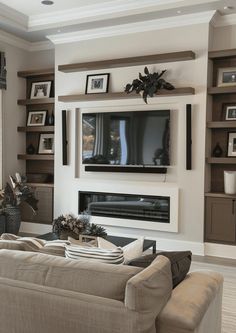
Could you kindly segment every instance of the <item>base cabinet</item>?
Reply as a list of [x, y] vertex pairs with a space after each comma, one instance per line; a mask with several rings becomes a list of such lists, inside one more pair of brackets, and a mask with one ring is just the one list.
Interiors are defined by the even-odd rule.
[[27, 222], [33, 222], [38, 223], [51, 224], [53, 219], [53, 188], [51, 187], [36, 187], [38, 186], [34, 187], [35, 195], [35, 196], [38, 200], [38, 209], [35, 215], [33, 212], [31, 208], [26, 204], [22, 205], [21, 210], [21, 217], [22, 221]]
[[205, 236], [205, 241], [211, 241], [219, 243], [226, 243], [236, 245], [236, 199], [226, 198], [216, 198], [206, 197], [206, 213]]

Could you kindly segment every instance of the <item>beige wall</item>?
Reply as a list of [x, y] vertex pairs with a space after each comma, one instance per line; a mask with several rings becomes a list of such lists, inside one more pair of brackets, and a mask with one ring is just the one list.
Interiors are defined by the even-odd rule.
[[212, 37], [211, 50], [216, 50], [227, 49], [236, 48], [236, 25], [231, 25], [233, 26], [227, 26], [223, 27], [213, 28]]
[[[145, 221], [143, 225], [143, 230], [138, 229], [114, 227], [109, 229], [110, 232], [134, 235], [144, 235], [150, 238], [169, 239], [169, 244], [179, 241], [180, 246], [188, 244], [190, 248], [199, 250], [203, 242], [204, 214], [204, 174], [205, 140], [206, 96], [207, 75], [208, 24], [202, 24], [193, 26], [171, 29], [99, 39], [70, 44], [56, 46], [55, 55], [56, 68], [60, 64], [116, 58], [186, 50], [193, 50], [196, 54], [196, 60], [148, 66], [151, 71], [167, 69], [168, 73], [166, 78], [177, 86], [193, 86], [196, 90], [196, 95], [192, 96], [164, 98], [155, 98], [149, 101], [149, 105], [147, 108], [141, 99], [131, 100], [65, 104], [57, 102], [56, 111], [56, 140], [55, 183], [55, 216], [64, 213], [78, 213], [78, 190], [87, 184], [93, 184], [94, 190], [98, 189], [102, 191], [104, 183], [108, 182], [113, 189], [119, 184], [123, 184], [123, 188], [127, 190], [131, 183], [140, 186], [140, 193], [144, 186], [167, 186], [171, 185], [179, 187], [180, 191], [179, 216], [179, 232], [175, 234], [171, 233], [145, 230]], [[161, 175], [129, 174], [85, 174], [80, 166], [77, 170], [76, 163], [81, 160], [75, 143], [81, 135], [76, 133], [76, 108], [81, 111], [86, 110], [145, 109], [149, 108], [158, 109], [164, 108], [171, 108], [172, 136], [172, 166], [168, 170], [165, 184], [165, 177]], [[56, 95], [84, 93], [87, 72], [67, 74], [56, 71]], [[185, 104], [190, 102], [193, 106], [193, 171], [185, 171]], [[143, 66], [123, 68], [96, 71], [96, 73], [111, 72], [111, 80], [110, 91], [122, 91], [125, 85], [138, 75], [138, 71], [143, 71]], [[70, 161], [69, 166], [62, 166], [61, 149], [61, 119], [60, 115], [62, 109], [70, 109], [69, 149], [70, 155]]]

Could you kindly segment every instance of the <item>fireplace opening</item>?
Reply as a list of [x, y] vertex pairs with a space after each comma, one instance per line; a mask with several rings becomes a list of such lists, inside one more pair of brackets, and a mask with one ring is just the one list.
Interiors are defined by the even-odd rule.
[[140, 220], [163, 223], [170, 223], [170, 197], [164, 196], [155, 196], [131, 194], [123, 194], [100, 192], [95, 192], [79, 191], [79, 214], [86, 211], [93, 216], [100, 216], [127, 219]]

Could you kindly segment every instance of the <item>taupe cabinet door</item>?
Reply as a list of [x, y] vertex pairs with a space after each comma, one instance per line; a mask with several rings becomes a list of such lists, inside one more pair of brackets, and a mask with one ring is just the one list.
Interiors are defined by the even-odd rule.
[[221, 198], [215, 198], [208, 197], [206, 200], [206, 240], [217, 241], [225, 243], [236, 243], [236, 203], [235, 199]]

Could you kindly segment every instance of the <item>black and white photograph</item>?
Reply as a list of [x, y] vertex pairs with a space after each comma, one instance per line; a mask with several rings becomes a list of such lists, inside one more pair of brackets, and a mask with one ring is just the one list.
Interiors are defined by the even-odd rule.
[[229, 133], [228, 134], [228, 156], [231, 157], [235, 157], [236, 155], [236, 132], [231, 132]]
[[48, 98], [50, 97], [51, 83], [53, 82], [49, 81], [44, 81], [46, 82], [36, 82], [32, 83], [30, 98], [33, 99]]
[[87, 74], [86, 88], [85, 93], [87, 94], [102, 93], [106, 93], [108, 92], [109, 78], [110, 74], [108, 73], [104, 74], [88, 75]]
[[226, 116], [225, 120], [236, 120], [236, 105], [232, 106], [227, 106], [226, 109]]
[[219, 68], [218, 73], [218, 78], [217, 85], [218, 87], [227, 86], [231, 86], [236, 85], [236, 67], [231, 67], [227, 68]]
[[40, 135], [39, 143], [38, 154], [53, 154], [54, 152], [54, 134], [50, 133], [45, 133], [41, 134]]
[[29, 111], [27, 121], [27, 126], [44, 126], [45, 124], [47, 112], [48, 111], [45, 110], [41, 111]]

